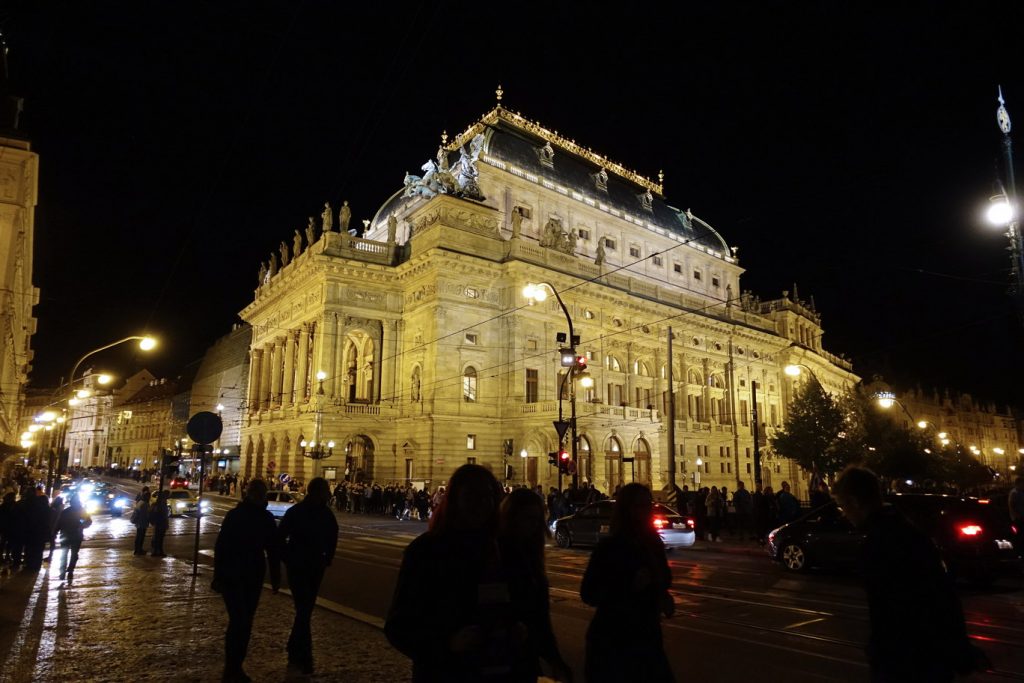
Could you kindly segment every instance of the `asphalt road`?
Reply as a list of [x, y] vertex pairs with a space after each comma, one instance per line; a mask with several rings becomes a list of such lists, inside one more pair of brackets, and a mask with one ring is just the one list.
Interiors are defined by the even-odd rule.
[[[770, 562], [766, 557], [683, 549], [670, 555], [677, 615], [663, 622], [666, 649], [679, 680], [738, 680], [749, 677], [767, 681], [868, 681], [862, 646], [867, 634], [867, 609], [857, 576], [824, 573], [790, 574]], [[327, 608], [379, 625], [387, 611], [405, 545], [426, 528], [424, 523], [375, 516], [339, 514], [340, 534], [338, 556], [326, 576], [320, 595]], [[1001, 582], [988, 589], [960, 588], [970, 634], [991, 658], [997, 670], [971, 679], [982, 681], [1024, 680], [1024, 584], [1019, 580]], [[548, 554], [547, 567], [552, 589], [552, 614], [562, 653], [578, 674], [582, 675], [584, 634], [593, 611], [579, 600], [578, 587], [589, 556], [589, 550], [551, 548]], [[88, 546], [130, 547], [134, 529], [127, 520], [99, 516], [89, 531]], [[220, 521], [235, 501], [213, 496], [213, 513], [202, 521], [199, 562], [212, 564], [212, 549]], [[168, 552], [180, 558], [192, 558], [196, 519], [178, 518], [172, 520], [166, 543]], [[130, 484], [122, 487], [131, 494], [138, 488]]]

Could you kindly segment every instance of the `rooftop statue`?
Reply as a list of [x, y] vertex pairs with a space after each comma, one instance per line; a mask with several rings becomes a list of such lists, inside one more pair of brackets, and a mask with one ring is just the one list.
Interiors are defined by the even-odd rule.
[[277, 255], [275, 252], [271, 252], [269, 264], [268, 279], [273, 277], [276, 275], [278, 268], [278, 264]]
[[315, 221], [313, 217], [309, 217], [309, 222], [305, 229], [307, 246], [311, 247], [316, 240], [316, 228]]
[[603, 264], [605, 259], [605, 250], [603, 240], [599, 240], [596, 252], [595, 260], [595, 264], [599, 266]]
[[322, 214], [322, 224], [324, 232], [331, 232], [333, 228], [333, 210], [329, 202], [325, 202]]
[[279, 250], [281, 254], [281, 261], [282, 267], [287, 266], [290, 260], [288, 247], [286, 243], [282, 241], [279, 246]]
[[397, 229], [398, 225], [397, 219], [394, 213], [389, 215], [387, 220], [388, 232], [387, 240], [389, 244], [393, 244], [396, 240]]
[[296, 257], [302, 253], [302, 236], [298, 229], [294, 231], [293, 246], [293, 256]]
[[349, 225], [351, 218], [351, 210], [346, 199], [339, 211], [339, 225], [341, 233], [349, 230]]
[[521, 234], [521, 229], [523, 217], [519, 206], [513, 208], [511, 217], [512, 229], [512, 238], [519, 238]]
[[266, 265], [261, 260], [260, 264], [260, 268], [258, 274], [258, 286], [262, 286], [266, 282], [268, 274], [268, 269]]
[[477, 183], [478, 171], [476, 165], [483, 147], [484, 139], [482, 134], [477, 134], [470, 143], [468, 152], [464, 145], [460, 150], [460, 159], [453, 174], [448, 167], [447, 155], [440, 148], [437, 157], [440, 166], [431, 158], [421, 168], [424, 173], [423, 177], [406, 173], [404, 180], [404, 197], [433, 197], [439, 194], [445, 194], [482, 200], [483, 198]]

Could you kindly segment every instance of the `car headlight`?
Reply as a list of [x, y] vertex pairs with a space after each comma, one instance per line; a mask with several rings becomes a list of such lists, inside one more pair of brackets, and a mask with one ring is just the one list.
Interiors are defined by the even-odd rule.
[[176, 506], [177, 509], [181, 509], [186, 507], [186, 503], [182, 502], [178, 502], [177, 501]]
[[95, 513], [99, 508], [99, 504], [95, 500], [91, 500], [87, 503], [86, 508], [87, 512], [91, 513]]
[[128, 505], [128, 501], [125, 499], [117, 499], [114, 504], [116, 508], [120, 509], [124, 509]]
[[201, 500], [200, 506], [205, 509], [211, 508], [210, 507], [210, 503], [207, 501], [203, 500], [202, 502]]

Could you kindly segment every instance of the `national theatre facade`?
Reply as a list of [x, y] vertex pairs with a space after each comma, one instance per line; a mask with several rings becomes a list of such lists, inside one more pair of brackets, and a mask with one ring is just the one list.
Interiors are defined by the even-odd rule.
[[[784, 420], [796, 382], [816, 379], [834, 393], [859, 381], [847, 361], [824, 350], [820, 315], [793, 290], [767, 301], [741, 289], [738, 253], [706, 221], [666, 203], [660, 175], [656, 183], [505, 108], [499, 104], [458, 136], [443, 139], [437, 153], [382, 206], [359, 237], [327, 205], [322, 222], [296, 232], [262, 268], [254, 299], [240, 314], [253, 330], [241, 440], [242, 474], [389, 481], [444, 483], [458, 465], [476, 461], [513, 483], [556, 485], [558, 468], [549, 464], [549, 454], [560, 447], [553, 421], [570, 414], [570, 396], [576, 394], [578, 478], [606, 491], [631, 480], [663, 487], [673, 457], [679, 485], [753, 485], [752, 385], [755, 381], [761, 445]], [[567, 388], [559, 350], [569, 347], [567, 314], [594, 386]], [[802, 497], [807, 487], [790, 461], [766, 453], [762, 475], [767, 485], [789, 479]], [[669, 443], [668, 329], [673, 332], [674, 444]], [[523, 287], [543, 283], [553, 295], [532, 305]], [[795, 379], [782, 372], [791, 363], [811, 370]]]

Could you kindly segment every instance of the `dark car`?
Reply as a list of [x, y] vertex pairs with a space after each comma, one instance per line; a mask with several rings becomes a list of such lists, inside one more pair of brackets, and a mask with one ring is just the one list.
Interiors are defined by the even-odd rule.
[[[899, 494], [886, 497], [886, 503], [895, 506], [935, 542], [948, 569], [952, 575], [986, 583], [1001, 576], [1021, 575], [1021, 560], [1011, 543], [1011, 531], [1005, 509], [986, 499], [934, 494]], [[864, 537], [841, 513], [833, 501], [771, 532], [768, 537], [767, 550], [770, 556], [791, 571], [803, 571], [813, 567], [835, 569], [858, 569]]]
[[78, 489], [78, 495], [86, 512], [90, 514], [109, 514], [115, 517], [121, 517], [126, 510], [131, 508], [133, 501], [128, 497], [118, 492], [114, 487], [104, 483], [82, 485]]
[[[595, 545], [610, 533], [610, 526], [615, 500], [604, 500], [584, 507], [574, 514], [558, 519], [554, 524], [554, 532], [556, 543], [561, 547], [566, 548], [576, 545]], [[659, 533], [667, 549], [693, 546], [695, 539], [694, 522], [692, 518], [682, 516], [673, 510], [661, 504], [655, 503], [652, 516], [652, 525]]]

